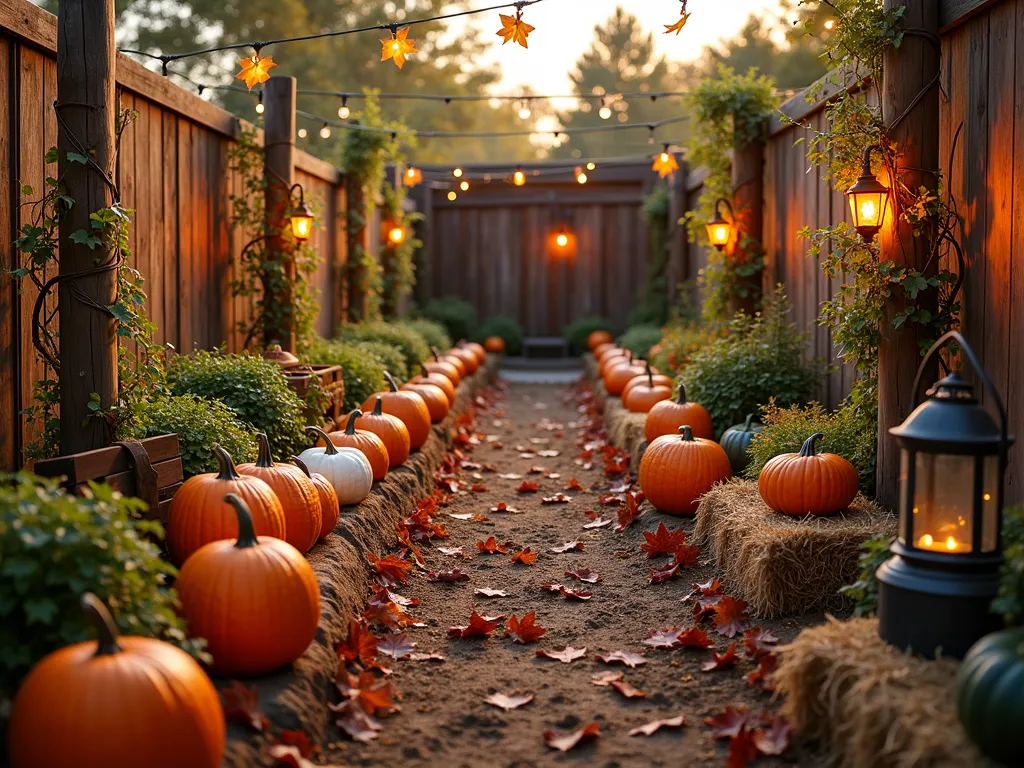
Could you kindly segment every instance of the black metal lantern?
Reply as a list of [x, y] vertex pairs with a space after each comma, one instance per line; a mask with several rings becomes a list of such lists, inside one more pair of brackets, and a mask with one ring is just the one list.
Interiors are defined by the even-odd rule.
[[891, 549], [893, 556], [876, 571], [879, 583], [879, 634], [887, 643], [932, 658], [939, 654], [960, 658], [978, 638], [998, 627], [998, 617], [990, 612], [990, 604], [997, 592], [1002, 561], [1001, 530], [1003, 486], [1008, 450], [1014, 439], [1008, 435], [1005, 408], [995, 388], [962, 335], [951, 330], [931, 347], [919, 368], [914, 386], [915, 405], [922, 375], [929, 360], [949, 341], [955, 340], [983, 382], [999, 415], [999, 425], [978, 402], [972, 385], [955, 370], [927, 391], [928, 399], [916, 407], [903, 424], [890, 430], [900, 447], [899, 534]]
[[871, 241], [884, 224], [889, 206], [889, 188], [880, 182], [871, 171], [871, 151], [878, 148], [875, 144], [864, 149], [861, 176], [845, 193], [850, 202], [854, 229], [867, 241]]
[[[707, 233], [710, 244], [720, 251], [724, 250], [732, 238], [734, 226], [734, 216], [731, 206], [728, 201], [723, 198], [718, 198], [715, 203], [713, 217], [706, 224]], [[723, 206], [728, 210], [729, 220], [724, 219], [720, 213]]]
[[305, 203], [303, 187], [298, 182], [289, 189], [289, 197], [297, 188], [299, 195], [299, 199], [290, 212], [289, 218], [292, 234], [296, 241], [303, 243], [308, 240], [312, 233], [314, 219], [314, 215], [309, 206]]

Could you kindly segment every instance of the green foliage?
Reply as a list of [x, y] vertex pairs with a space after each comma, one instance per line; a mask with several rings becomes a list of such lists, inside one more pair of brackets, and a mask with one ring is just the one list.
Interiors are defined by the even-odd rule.
[[25, 474], [0, 476], [0, 692], [10, 696], [30, 667], [45, 655], [61, 647], [94, 637], [79, 608], [79, 598], [89, 590], [108, 603], [123, 634], [157, 637], [198, 655], [203, 642], [186, 639], [184, 621], [175, 613], [176, 595], [166, 584], [177, 571], [160, 557], [160, 548], [149, 539], [163, 537], [161, 524], [136, 519], [146, 506], [141, 500], [122, 497], [106, 485], [90, 484], [91, 490], [81, 497], [72, 496], [59, 489], [56, 482]]
[[1004, 511], [1002, 534], [1005, 561], [1002, 567], [999, 593], [992, 605], [992, 610], [1003, 615], [1007, 626], [1019, 626], [1024, 624], [1024, 506], [1007, 507]]
[[446, 350], [452, 347], [453, 341], [443, 324], [424, 318], [397, 320], [396, 324], [411, 328], [420, 334], [426, 341], [429, 347], [435, 347], [441, 350]]
[[693, 355], [727, 333], [727, 328], [704, 325], [696, 320], [672, 323], [663, 330], [658, 352], [651, 357], [651, 364], [666, 375], [677, 375], [688, 365]]
[[841, 588], [839, 592], [855, 601], [854, 614], [858, 616], [872, 616], [877, 612], [878, 592], [877, 570], [891, 555], [889, 548], [894, 540], [886, 534], [878, 534], [865, 542], [858, 560], [860, 571], [857, 581]]
[[304, 431], [305, 421], [305, 405], [289, 385], [277, 364], [245, 352], [239, 355], [224, 354], [219, 351], [199, 351], [191, 355], [175, 357], [168, 368], [168, 381], [174, 395], [190, 394], [223, 401], [241, 420], [258, 431], [267, 433], [275, 461], [284, 461], [309, 446], [310, 441]]
[[645, 275], [636, 303], [629, 313], [628, 321], [630, 326], [648, 325], [661, 326], [669, 319], [669, 301], [667, 277], [669, 230], [668, 218], [669, 212], [669, 202], [668, 185], [662, 182], [644, 198], [640, 215], [648, 227], [650, 248]]
[[595, 331], [605, 331], [614, 334], [614, 327], [609, 319], [597, 316], [587, 316], [575, 320], [563, 329], [563, 336], [568, 342], [571, 354], [576, 355], [582, 354], [588, 350], [588, 336]]
[[662, 329], [652, 325], [639, 325], [628, 328], [619, 341], [621, 346], [631, 351], [634, 356], [646, 359], [650, 349], [662, 339]]
[[743, 421], [747, 413], [756, 412], [772, 397], [781, 408], [806, 401], [817, 383], [820, 375], [816, 365], [806, 363], [803, 359], [809, 337], [787, 321], [790, 306], [780, 286], [772, 300], [767, 302], [763, 311], [750, 318], [740, 314], [730, 323], [728, 334], [695, 353], [681, 374], [689, 398], [707, 408], [719, 433], [733, 424]]
[[499, 336], [505, 340], [505, 355], [514, 356], [521, 354], [524, 336], [523, 328], [514, 318], [504, 315], [495, 315], [485, 320], [473, 335], [473, 340], [482, 343], [488, 336]]
[[314, 337], [307, 355], [308, 361], [313, 364], [341, 365], [343, 372], [343, 380], [345, 387], [345, 394], [343, 407], [346, 412], [359, 407], [373, 394], [384, 389], [386, 384], [383, 374], [384, 366], [371, 350], [359, 343]]
[[404, 367], [406, 371], [418, 371], [419, 365], [430, 356], [430, 349], [424, 337], [417, 331], [407, 326], [383, 321], [370, 321], [356, 324], [346, 324], [340, 328], [340, 338], [351, 341], [381, 341], [399, 349], [404, 357]]
[[427, 303], [423, 310], [424, 317], [443, 326], [453, 342], [469, 338], [476, 328], [477, 314], [474, 305], [469, 302], [453, 297], [447, 297], [443, 299], [433, 299]]
[[[383, 190], [385, 220], [390, 227], [401, 226], [407, 234], [399, 244], [390, 243], [387, 238], [382, 238], [379, 257], [382, 266], [380, 303], [383, 315], [390, 320], [396, 318], [402, 301], [412, 293], [416, 281], [415, 252], [424, 244], [414, 234], [414, 224], [425, 219], [422, 213], [406, 211], [404, 205], [407, 195], [407, 188], [401, 184], [393, 186], [384, 183]], [[397, 168], [402, 167], [405, 158], [396, 148], [389, 161]]]
[[257, 453], [256, 431], [238, 418], [233, 410], [219, 400], [204, 398], [191, 394], [155, 398], [144, 406], [142, 414], [146, 437], [175, 433], [178, 435], [180, 452], [186, 479], [194, 475], [217, 471], [217, 462], [210, 449], [214, 443], [220, 443], [238, 464], [255, 461]]
[[[376, 359], [396, 380], [400, 384], [410, 379], [410, 370], [401, 349], [384, 341], [372, 340], [356, 342], [361, 349]], [[414, 373], [418, 374], [419, 370], [417, 366]]]
[[819, 445], [821, 451], [837, 454], [850, 461], [857, 470], [862, 492], [871, 497], [875, 492], [877, 396], [868, 382], [859, 382], [850, 398], [835, 412], [829, 413], [818, 403], [781, 408], [773, 401], [763, 407], [760, 420], [764, 426], [763, 431], [754, 437], [748, 450], [752, 460], [746, 472], [749, 478], [756, 479], [765, 463], [779, 454], [799, 451], [803, 443], [812, 433], [821, 432], [824, 436]]

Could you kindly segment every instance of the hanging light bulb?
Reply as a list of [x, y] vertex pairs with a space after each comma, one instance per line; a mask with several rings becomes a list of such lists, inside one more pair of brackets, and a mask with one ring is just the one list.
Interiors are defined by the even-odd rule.
[[529, 119], [532, 113], [531, 112], [528, 101], [524, 100], [521, 105], [518, 111], [518, 115], [520, 119], [525, 120]]
[[607, 104], [603, 96], [601, 99], [601, 106], [598, 112], [600, 119], [606, 120], [610, 118], [612, 114], [612, 110]]
[[835, 28], [836, 24], [836, 20], [831, 18], [830, 18], [825, 21], [823, 25], [826, 30], [831, 31]]
[[320, 137], [324, 139], [328, 139], [331, 135], [331, 130], [328, 124], [325, 122], [319, 133]]
[[351, 113], [350, 109], [347, 105], [347, 96], [342, 96], [342, 105], [338, 110], [338, 114], [339, 118], [344, 119], [348, 119]]
[[449, 191], [447, 195], [448, 200], [453, 202], [457, 200], [458, 194], [454, 191]]
[[461, 178], [463, 175], [463, 171], [460, 167], [456, 167], [453, 171], [453, 176], [456, 178]]
[[592, 162], [588, 162], [586, 166], [587, 170], [592, 171], [596, 169], [596, 165], [595, 163], [591, 161]]
[[469, 190], [470, 186], [469, 182], [467, 180], [463, 180], [460, 184], [460, 189], [465, 192]]
[[575, 170], [575, 177], [578, 184], [583, 185], [587, 183], [588, 179], [587, 175], [582, 168], [578, 167]]
[[417, 168], [410, 166], [405, 171], [403, 175], [404, 186], [413, 187], [422, 182], [422, 172]]
[[265, 106], [263, 102], [263, 91], [259, 91], [258, 101], [255, 107], [256, 113], [262, 115], [265, 110]]
[[308, 133], [306, 129], [304, 128], [300, 128], [297, 133], [299, 138], [303, 139], [307, 137]]
[[513, 175], [513, 183], [517, 186], [522, 186], [526, 184], [526, 175], [521, 169], [517, 169]]

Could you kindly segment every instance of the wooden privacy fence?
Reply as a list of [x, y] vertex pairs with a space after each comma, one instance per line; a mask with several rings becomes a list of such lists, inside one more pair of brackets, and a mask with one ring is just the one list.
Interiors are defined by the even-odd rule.
[[[137, 210], [131, 229], [132, 263], [146, 280], [150, 316], [157, 326], [156, 340], [184, 351], [224, 345], [236, 352], [243, 340], [237, 325], [252, 318], [249, 302], [231, 297], [230, 286], [235, 267], [232, 262], [252, 234], [231, 229], [229, 195], [243, 193], [241, 178], [228, 170], [228, 153], [239, 132], [239, 119], [123, 56], [117, 56], [117, 76], [121, 106], [138, 110], [138, 119], [124, 135], [117, 174], [124, 206]], [[19, 256], [11, 246], [21, 226], [33, 218], [19, 194], [21, 184], [31, 186], [37, 199], [47, 175], [56, 176], [56, 165], [44, 166], [44, 153], [57, 143], [57, 125], [52, 105], [56, 97], [56, 18], [23, 0], [0, 0], [0, 180], [0, 235], [5, 270], [17, 267]], [[22, 449], [33, 426], [19, 414], [31, 401], [32, 383], [45, 375], [31, 342], [32, 310], [36, 295], [32, 286], [9, 283], [0, 292], [0, 468], [12, 469], [22, 464]], [[344, 194], [341, 174], [334, 167], [303, 152], [296, 152], [296, 180], [304, 184], [306, 199], [318, 206], [323, 224], [311, 238], [321, 258], [314, 282], [320, 293], [319, 333], [330, 334], [336, 327], [342, 308], [335, 300], [338, 276], [345, 257], [343, 229]]]

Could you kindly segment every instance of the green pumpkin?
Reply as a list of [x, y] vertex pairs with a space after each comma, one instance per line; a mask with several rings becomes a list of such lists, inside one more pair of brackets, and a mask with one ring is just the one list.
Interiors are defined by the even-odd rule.
[[748, 414], [744, 423], [732, 426], [723, 433], [720, 442], [729, 459], [734, 475], [741, 475], [750, 463], [750, 459], [747, 450], [755, 434], [763, 431], [763, 426], [758, 422], [754, 421], [754, 414]]
[[971, 647], [958, 670], [956, 684], [957, 706], [960, 720], [971, 739], [989, 756], [1007, 765], [1024, 765], [1024, 661], [1024, 627], [995, 632], [984, 637]]

